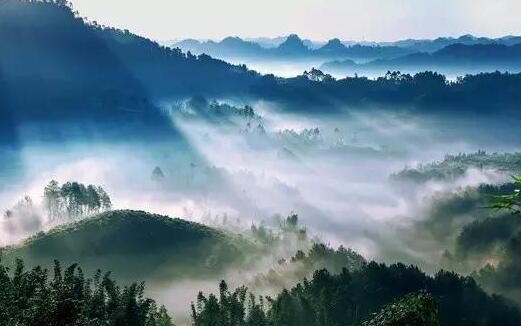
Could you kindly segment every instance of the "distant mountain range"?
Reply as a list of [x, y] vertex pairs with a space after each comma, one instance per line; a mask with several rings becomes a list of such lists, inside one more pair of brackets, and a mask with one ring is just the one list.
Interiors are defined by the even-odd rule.
[[200, 41], [192, 39], [185, 40], [171, 44], [172, 47], [176, 48], [196, 54], [207, 54], [214, 57], [223, 59], [232, 58], [254, 58], [277, 59], [298, 58], [302, 59], [309, 58], [329, 58], [329, 59], [350, 57], [360, 59], [366, 59], [389, 58], [411, 53], [411, 50], [395, 46], [365, 45], [356, 44], [352, 45], [346, 45], [338, 39], [333, 39], [323, 44], [319, 45], [302, 39], [296, 34], [291, 34], [279, 42], [272, 43], [273, 46], [266, 47], [267, 42], [264, 38], [260, 41], [250, 40], [244, 40], [238, 37], [228, 37], [218, 42], [212, 41]]
[[466, 44], [458, 43], [449, 45], [441, 49], [431, 53], [425, 52], [419, 52], [390, 59], [379, 59], [362, 64], [358, 64], [349, 59], [325, 63], [321, 68], [327, 71], [343, 71], [346, 73], [356, 70], [362, 71], [377, 70], [383, 71], [388, 70], [396, 70], [407, 71], [412, 69], [420, 71], [423, 70], [434, 70], [438, 71], [451, 70], [464, 70], [470, 72], [492, 71], [496, 70], [509, 71], [521, 71], [521, 43], [509, 45], [495, 43], [475, 44]]
[[242, 39], [238, 37], [228, 37], [220, 41], [202, 41], [191, 39], [171, 43], [168, 45], [197, 54], [204, 53], [217, 58], [246, 57], [267, 58], [267, 59], [292, 57], [305, 58], [323, 57], [330, 58], [349, 58], [363, 60], [389, 59], [415, 53], [432, 53], [440, 50], [448, 46], [459, 44], [466, 45], [501, 45], [510, 46], [521, 42], [521, 36], [507, 36], [500, 38], [489, 38], [466, 35], [456, 38], [444, 37], [431, 40], [420, 40], [410, 39], [393, 42], [364, 42], [342, 41], [337, 38], [324, 42], [316, 42], [301, 39], [298, 35], [292, 34], [286, 37]]
[[496, 44], [507, 45], [507, 46], [521, 43], [521, 36], [513, 36], [511, 35], [498, 38], [477, 37], [472, 35], [464, 35], [457, 38], [446, 37], [442, 37], [431, 40], [419, 40], [411, 39], [388, 43], [382, 43], [379, 45], [392, 45], [411, 49], [417, 52], [434, 52], [448, 46], [456, 44], [470, 45], [485, 44]]

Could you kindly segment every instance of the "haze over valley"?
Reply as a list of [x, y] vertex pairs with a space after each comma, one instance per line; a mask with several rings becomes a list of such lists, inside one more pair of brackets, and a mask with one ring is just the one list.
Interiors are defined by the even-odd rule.
[[513, 35], [484, 37], [469, 35], [393, 41], [351, 41], [340, 38], [313, 40], [297, 36], [227, 37], [219, 41], [187, 39], [162, 42], [82, 16], [84, 4], [64, 1], [5, 0], [0, 3], [0, 149], [0, 325], [436, 325], [516, 325], [521, 315], [520, 215], [521, 131], [519, 127], [521, 98], [521, 37]]

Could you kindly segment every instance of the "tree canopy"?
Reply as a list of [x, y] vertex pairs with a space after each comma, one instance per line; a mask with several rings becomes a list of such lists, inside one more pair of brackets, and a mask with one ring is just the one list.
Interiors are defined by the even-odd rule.
[[372, 262], [358, 270], [350, 272], [346, 268], [339, 274], [331, 274], [326, 269], [316, 271], [310, 280], [305, 279], [290, 290], [284, 290], [275, 297], [260, 298], [250, 293], [244, 286], [230, 292], [224, 280], [220, 285], [219, 296], [199, 294], [197, 300], [192, 306], [193, 321], [195, 326], [268, 325], [300, 326], [367, 325], [409, 325], [413, 326], [444, 325], [516, 325], [521, 317], [520, 311], [507, 301], [497, 296], [488, 296], [470, 277], [462, 277], [450, 272], [440, 271], [434, 277], [428, 276], [415, 267], [398, 264], [388, 266]]
[[86, 185], [76, 182], [67, 182], [60, 187], [57, 181], [53, 180], [44, 188], [44, 203], [50, 220], [67, 216], [71, 218], [75, 218], [83, 216], [97, 213], [111, 209], [112, 205], [110, 197], [102, 187], [93, 185]]
[[49, 271], [39, 266], [27, 271], [22, 260], [18, 260], [14, 269], [10, 271], [7, 267], [0, 265], [0, 324], [8, 326], [21, 325], [50, 325], [57, 326], [88, 325], [171, 326], [173, 323], [164, 306], [158, 307], [154, 300], [144, 297], [144, 283], [135, 283], [122, 287], [112, 280], [109, 273], [103, 274], [99, 270], [92, 279], [86, 278], [78, 265], [74, 264], [63, 270], [59, 262], [55, 261], [53, 276], [49, 277]]

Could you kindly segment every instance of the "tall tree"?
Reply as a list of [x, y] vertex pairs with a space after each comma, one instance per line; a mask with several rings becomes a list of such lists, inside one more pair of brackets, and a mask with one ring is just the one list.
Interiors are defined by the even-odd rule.
[[62, 193], [58, 182], [54, 180], [51, 180], [48, 185], [44, 189], [44, 205], [47, 210], [49, 219], [53, 220], [61, 217], [63, 201], [62, 203]]

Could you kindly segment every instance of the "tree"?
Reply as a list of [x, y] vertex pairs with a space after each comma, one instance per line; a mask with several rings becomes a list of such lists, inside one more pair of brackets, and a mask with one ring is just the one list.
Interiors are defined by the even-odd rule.
[[101, 206], [103, 210], [110, 210], [112, 207], [112, 203], [110, 198], [106, 191], [102, 188], [103, 187], [98, 186], [97, 191], [101, 202]]
[[163, 305], [159, 309], [153, 299], [144, 297], [144, 283], [135, 283], [121, 288], [110, 277], [108, 273], [103, 276], [100, 271], [92, 279], [86, 279], [80, 267], [74, 263], [63, 271], [59, 262], [55, 262], [52, 280], [49, 278], [48, 271], [38, 266], [30, 270], [26, 270], [23, 261], [17, 260], [11, 276], [7, 267], [0, 263], [0, 325], [90, 325], [125, 325], [148, 326], [173, 326], [172, 320]]
[[[239, 288], [230, 293], [225, 283], [221, 282], [219, 298], [212, 294], [206, 298], [201, 292], [197, 299], [197, 305], [192, 305], [194, 326], [224, 326], [249, 325], [248, 321], [256, 321], [253, 325], [286, 326], [326, 326], [347, 325], [390, 326], [487, 325], [518, 325], [521, 318], [521, 312], [508, 301], [496, 295], [487, 295], [471, 277], [462, 277], [452, 272], [439, 271], [434, 277], [426, 275], [416, 267], [400, 264], [388, 265], [371, 262], [354, 271], [343, 269], [339, 274], [333, 274], [325, 269], [315, 271], [311, 279], [305, 279], [289, 290], [283, 290], [274, 298], [266, 297], [267, 306], [251, 301], [245, 303], [245, 287]], [[256, 298], [250, 293], [250, 298]]]
[[207, 297], [200, 291], [198, 295], [196, 304], [191, 304], [193, 325], [198, 326], [261, 326], [268, 325], [263, 305], [264, 301], [260, 297], [258, 302], [253, 294], [248, 294], [248, 289], [245, 287], [240, 287], [232, 292], [229, 291], [227, 283], [223, 279], [219, 286], [219, 298], [212, 293]]
[[159, 166], [157, 166], [153, 169], [151, 179], [156, 182], [163, 182], [165, 178], [164, 174], [162, 170]]
[[66, 182], [60, 187], [56, 181], [52, 180], [44, 189], [44, 204], [48, 211], [49, 218], [53, 219], [59, 217], [68, 216], [72, 218], [78, 218], [90, 214], [97, 213], [101, 210], [110, 210], [112, 205], [110, 197], [102, 187], [93, 185], [87, 185], [77, 182]]
[[63, 196], [67, 213], [70, 217], [76, 217], [77, 215], [78, 210], [77, 195], [77, 190], [73, 182], [66, 182], [66, 183], [62, 185], [61, 190], [62, 196]]
[[95, 186], [91, 185], [88, 185], [86, 189], [87, 206], [88, 208], [89, 213], [98, 212], [100, 209], [102, 204], [100, 195], [97, 190]]
[[286, 226], [291, 229], [295, 229], [297, 227], [298, 223], [298, 215], [294, 213], [291, 213], [286, 219]]
[[62, 195], [60, 187], [57, 181], [51, 180], [48, 185], [44, 189], [44, 205], [47, 210], [49, 219], [53, 220], [59, 218], [62, 212]]

